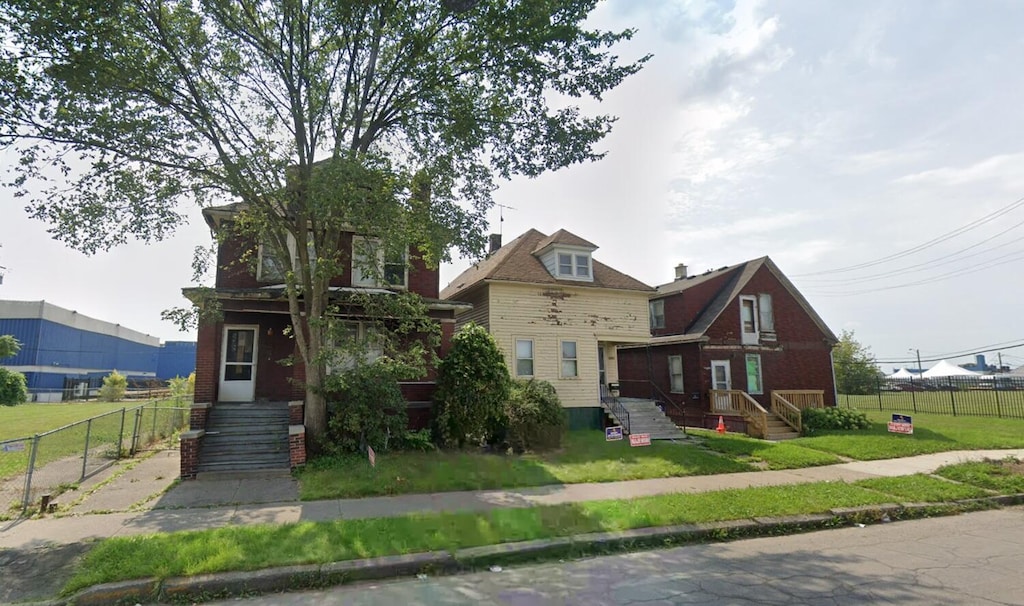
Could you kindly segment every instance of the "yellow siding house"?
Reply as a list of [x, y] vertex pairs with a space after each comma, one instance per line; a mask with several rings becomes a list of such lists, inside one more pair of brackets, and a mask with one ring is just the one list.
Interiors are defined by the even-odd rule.
[[473, 321], [487, 328], [501, 348], [513, 377], [549, 381], [555, 386], [563, 406], [568, 410], [570, 428], [600, 427], [602, 422], [601, 391], [618, 382], [616, 352], [618, 345], [647, 343], [650, 338], [648, 297], [655, 289], [595, 260], [592, 255], [597, 246], [565, 230], [560, 230], [549, 236], [531, 229], [461, 274], [441, 294], [441, 298], [472, 303], [474, 308], [457, 316], [457, 325]]

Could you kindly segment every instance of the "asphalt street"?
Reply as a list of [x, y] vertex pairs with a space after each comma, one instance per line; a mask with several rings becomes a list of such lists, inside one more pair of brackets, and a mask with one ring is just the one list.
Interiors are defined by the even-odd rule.
[[866, 604], [935, 605], [993, 605], [1024, 604], [1024, 508], [1018, 507], [947, 517], [822, 531], [805, 534], [703, 545], [519, 567], [445, 577], [433, 577], [226, 601], [217, 604], [276, 605], [453, 605], [488, 604], [521, 606], [550, 604], [619, 605], [705, 604], [710, 605], [762, 604], [832, 606]]

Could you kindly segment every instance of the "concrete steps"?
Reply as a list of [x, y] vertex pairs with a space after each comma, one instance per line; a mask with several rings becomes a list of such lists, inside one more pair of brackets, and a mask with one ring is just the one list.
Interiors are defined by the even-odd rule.
[[289, 411], [287, 402], [253, 402], [249, 403], [217, 403], [211, 408], [199, 454], [198, 473], [279, 470], [288, 470], [290, 465], [288, 435]]
[[[629, 412], [630, 434], [649, 434], [652, 440], [665, 440], [684, 439], [685, 436], [672, 420], [668, 418], [654, 402], [649, 400], [626, 398], [620, 398], [619, 403]], [[604, 406], [607, 413], [608, 407]]]

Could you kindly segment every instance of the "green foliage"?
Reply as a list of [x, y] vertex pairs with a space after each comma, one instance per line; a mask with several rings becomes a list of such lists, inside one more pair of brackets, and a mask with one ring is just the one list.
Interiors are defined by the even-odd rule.
[[177, 397], [182, 397], [194, 394], [195, 386], [195, 372], [193, 372], [186, 378], [177, 376], [169, 380], [168, 383], [172, 396]]
[[408, 430], [400, 434], [397, 439], [393, 448], [396, 450], [426, 452], [436, 450], [432, 437], [432, 432], [428, 429], [422, 429], [420, 430]]
[[861, 344], [855, 340], [853, 331], [843, 330], [839, 342], [834, 346], [832, 352], [837, 391], [841, 394], [860, 395], [876, 393], [881, 374], [868, 347]]
[[368, 445], [382, 452], [394, 447], [392, 442], [405, 434], [408, 422], [406, 404], [394, 375], [385, 365], [365, 364], [336, 375], [330, 375], [325, 382], [328, 405], [328, 429], [324, 448], [334, 454], [360, 452]]
[[16, 356], [21, 348], [21, 344], [13, 335], [0, 335], [0, 359]]
[[[588, 109], [641, 67], [649, 57], [623, 63], [613, 48], [634, 33], [596, 30], [588, 26], [594, 0], [538, 1], [499, 0], [460, 4], [430, 0], [335, 2], [140, 2], [7, 0], [0, 7], [0, 136], [18, 157], [7, 185], [24, 198], [31, 215], [51, 223], [51, 235], [88, 254], [135, 239], [162, 240], [181, 224], [185, 206], [238, 202], [239, 214], [227, 229], [290, 261], [282, 268], [297, 352], [307, 368], [307, 432], [318, 438], [326, 431], [326, 411], [318, 390], [326, 371], [323, 328], [309, 325], [328, 314], [330, 280], [350, 265], [341, 234], [353, 232], [379, 237], [386, 252], [408, 247], [434, 268], [455, 250], [472, 257], [483, 249], [486, 210], [492, 206], [496, 180], [534, 175], [603, 157], [596, 148], [616, 119]], [[188, 309], [169, 310], [164, 317], [185, 326], [201, 318]], [[213, 310], [197, 302], [201, 314]]]
[[548, 381], [526, 380], [515, 380], [512, 384], [509, 397], [504, 408], [504, 417], [502, 421], [504, 440], [513, 451], [520, 452], [555, 449], [561, 446], [566, 427], [566, 416], [554, 387]]
[[854, 409], [829, 407], [820, 409], [810, 408], [802, 410], [802, 426], [805, 434], [810, 435], [823, 430], [854, 430], [867, 429], [871, 427], [871, 422], [864, 412]]
[[483, 327], [471, 322], [463, 327], [453, 336], [451, 349], [438, 366], [437, 389], [435, 393], [434, 423], [436, 438], [445, 445], [461, 447], [468, 443], [481, 443], [500, 425], [505, 405], [509, 398], [510, 378], [503, 356], [492, 336]]
[[99, 400], [107, 402], [113, 402], [122, 400], [127, 390], [127, 378], [115, 369], [108, 376], [104, 377], [102, 386], [99, 391]]
[[1, 367], [0, 368], [0, 405], [7, 406], [13, 406], [24, 403], [28, 400], [28, 394], [26, 379], [24, 374]]

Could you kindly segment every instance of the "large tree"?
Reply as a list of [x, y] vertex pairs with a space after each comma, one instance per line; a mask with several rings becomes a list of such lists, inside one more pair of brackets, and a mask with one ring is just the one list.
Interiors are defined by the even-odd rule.
[[881, 375], [869, 347], [865, 346], [857, 341], [852, 330], [844, 330], [841, 335], [839, 341], [834, 345], [832, 353], [837, 391], [842, 394], [861, 395], [876, 393]]
[[295, 339], [307, 369], [307, 427], [312, 437], [324, 434], [325, 405], [315, 389], [325, 373], [321, 355], [329, 278], [343, 260], [337, 252], [341, 229], [379, 234], [386, 247], [417, 246], [432, 264], [445, 260], [452, 245], [465, 253], [480, 252], [485, 211], [498, 178], [533, 175], [602, 157], [595, 147], [615, 121], [610, 115], [586, 115], [576, 98], [598, 99], [641, 67], [646, 58], [623, 63], [610, 49], [633, 33], [592, 30], [584, 24], [598, 0], [5, 0], [0, 5], [0, 144], [16, 147], [22, 158], [9, 180], [33, 216], [50, 221], [52, 235], [87, 253], [107, 248], [132, 237], [150, 240], [166, 237], [181, 220], [183, 201], [238, 201], [243, 211], [235, 229], [259, 240], [280, 258], [298, 258], [286, 281]]

